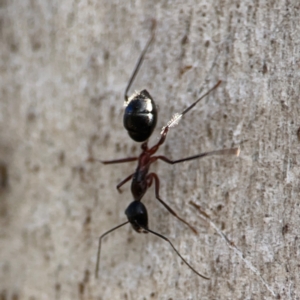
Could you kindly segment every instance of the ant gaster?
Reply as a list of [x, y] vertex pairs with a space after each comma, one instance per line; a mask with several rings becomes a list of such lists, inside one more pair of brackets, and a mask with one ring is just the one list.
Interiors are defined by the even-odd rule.
[[[167, 241], [176, 253], [189, 268], [199, 276], [205, 279], [210, 279], [195, 270], [181, 255], [173, 245], [170, 240], [160, 234], [149, 229], [148, 224], [148, 215], [146, 206], [140, 201], [148, 189], [154, 181], [155, 188], [155, 194], [158, 201], [174, 216], [189, 227], [193, 232], [197, 234], [196, 229], [186, 221], [177, 215], [173, 209], [161, 199], [159, 193], [160, 181], [157, 174], [149, 171], [150, 165], [156, 161], [161, 160], [170, 164], [174, 164], [213, 155], [239, 155], [239, 148], [224, 149], [210, 152], [207, 152], [177, 160], [172, 160], [162, 155], [153, 156], [165, 140], [168, 132], [170, 128], [178, 124], [179, 120], [201, 100], [220, 85], [220, 81], [180, 114], [175, 114], [165, 127], [163, 127], [159, 141], [152, 147], [148, 148], [148, 140], [152, 133], [157, 123], [157, 109], [156, 104], [147, 90], [143, 90], [128, 97], [128, 92], [137, 74], [144, 59], [146, 53], [155, 36], [155, 24], [154, 24], [151, 37], [142, 52], [125, 91], [125, 109], [123, 121], [124, 126], [131, 138], [137, 142], [142, 142], [141, 147], [142, 153], [137, 157], [130, 157], [121, 159], [105, 161], [99, 161], [104, 164], [111, 164], [138, 161], [138, 165], [135, 172], [127, 177], [116, 186], [120, 193], [120, 187], [131, 179], [131, 190], [134, 200], [125, 211], [128, 221], [125, 222], [111, 229], [100, 236], [97, 257], [95, 276], [98, 277], [98, 273], [100, 261], [101, 242], [104, 237], [113, 231], [129, 223], [132, 225], [133, 229], [139, 233], [151, 233]], [[90, 157], [89, 161], [96, 161]]]

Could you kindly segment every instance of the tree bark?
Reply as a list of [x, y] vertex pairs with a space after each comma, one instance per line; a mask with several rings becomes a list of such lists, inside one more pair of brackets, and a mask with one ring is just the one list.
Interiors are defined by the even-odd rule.
[[[274, 299], [300, 299], [299, 265], [300, 125], [299, 77], [300, 55], [300, 7], [298, 1], [179, 1], [11, 1], [1, 0], [0, 5], [0, 52], [1, 56], [0, 107], [0, 299]], [[112, 233], [103, 240], [99, 278], [95, 279], [94, 273], [99, 235], [127, 220], [124, 211], [132, 200], [129, 183], [123, 186], [121, 195], [115, 188], [116, 184], [135, 171], [136, 166], [133, 162], [116, 165], [106, 165], [86, 161], [91, 156], [104, 160], [140, 155], [140, 145], [129, 138], [122, 124], [124, 91], [137, 60], [151, 33], [152, 18], [157, 22], [156, 36], [130, 92], [147, 88], [159, 107], [159, 120], [149, 145], [156, 143], [162, 128], [174, 114], [184, 109], [218, 81], [222, 80], [221, 86], [185, 115], [179, 124], [171, 130], [159, 153], [175, 160], [207, 151], [241, 146], [240, 157], [218, 156], [171, 165], [159, 162], [150, 169], [161, 177], [160, 195], [179, 215], [198, 229], [198, 236], [171, 215], [156, 199], [154, 188], [149, 189], [143, 199], [148, 211], [151, 229], [169, 238], [185, 259], [199, 272], [209, 276], [210, 280], [201, 279], [186, 266], [166, 242], [149, 234], [138, 234], [128, 225]]]

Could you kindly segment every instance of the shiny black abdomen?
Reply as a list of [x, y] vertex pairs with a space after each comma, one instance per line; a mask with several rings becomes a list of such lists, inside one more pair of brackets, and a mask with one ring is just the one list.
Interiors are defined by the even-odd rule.
[[146, 90], [142, 90], [142, 91], [136, 94], [130, 99], [128, 104], [125, 109], [123, 121], [124, 126], [128, 132], [129, 136], [136, 142], [143, 142], [147, 140], [151, 135], [156, 125], [157, 121], [157, 109], [156, 105], [154, 101], [150, 95]]

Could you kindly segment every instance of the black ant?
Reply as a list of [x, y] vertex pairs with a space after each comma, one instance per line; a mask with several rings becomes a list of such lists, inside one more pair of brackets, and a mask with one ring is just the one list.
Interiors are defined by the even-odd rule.
[[[141, 145], [142, 153], [137, 157], [130, 157], [121, 159], [105, 161], [99, 161], [104, 164], [111, 164], [138, 161], [138, 165], [135, 172], [127, 177], [116, 186], [120, 193], [120, 187], [131, 179], [131, 190], [134, 200], [125, 211], [128, 221], [125, 222], [111, 229], [100, 236], [99, 241], [95, 274], [97, 279], [100, 261], [101, 242], [104, 237], [113, 231], [129, 223], [132, 225], [133, 229], [139, 233], [151, 233], [163, 239], [168, 242], [176, 253], [189, 268], [199, 276], [208, 280], [209, 278], [196, 271], [181, 255], [168, 238], [148, 228], [148, 215], [146, 207], [141, 201], [148, 188], [152, 186], [153, 180], [155, 185], [155, 194], [157, 199], [171, 214], [184, 223], [189, 226], [192, 231], [197, 234], [197, 230], [185, 220], [178, 216], [174, 210], [160, 198], [159, 194], [160, 180], [156, 173], [149, 173], [150, 165], [156, 161], [161, 160], [170, 164], [174, 164], [205, 157], [213, 155], [239, 155], [239, 148], [225, 149], [204, 153], [177, 160], [172, 160], [162, 155], [153, 156], [165, 140], [169, 129], [177, 124], [182, 117], [188, 112], [201, 100], [218, 87], [222, 83], [220, 81], [181, 113], [175, 115], [162, 130], [160, 140], [153, 146], [148, 149], [148, 140], [152, 133], [157, 123], [157, 106], [147, 90], [143, 90], [128, 97], [128, 92], [140, 68], [146, 53], [155, 36], [155, 27], [153, 25], [152, 34], [140, 56], [136, 66], [125, 91], [125, 109], [123, 121], [124, 125], [130, 137], [137, 142], [143, 142]], [[96, 161], [90, 157], [89, 161]]]

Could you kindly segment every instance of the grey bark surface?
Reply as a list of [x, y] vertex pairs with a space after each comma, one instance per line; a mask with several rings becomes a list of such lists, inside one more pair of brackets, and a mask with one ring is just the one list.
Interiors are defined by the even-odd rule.
[[[227, 299], [300, 299], [299, 247], [300, 141], [300, 75], [300, 10], [299, 1], [137, 1], [73, 1], [1, 0], [0, 5], [0, 183], [0, 299]], [[123, 94], [138, 57], [149, 37], [152, 18], [157, 20], [156, 37], [131, 91], [147, 88], [159, 107], [159, 121], [149, 144], [155, 143], [162, 128], [174, 113], [182, 111], [200, 95], [200, 87], [207, 89], [221, 79], [223, 84], [185, 116], [178, 126], [171, 129], [165, 144], [158, 153], [175, 159], [217, 149], [241, 146], [241, 157], [212, 157], [171, 166], [161, 162], [151, 167], [161, 178], [160, 196], [181, 216], [193, 224], [199, 232], [198, 236], [177, 220], [156, 200], [153, 187], [142, 199], [149, 212], [150, 228], [170, 238], [179, 251], [196, 269], [211, 277], [209, 281], [200, 279], [180, 261], [167, 243], [153, 236], [134, 233], [129, 225], [111, 234], [103, 243], [100, 274], [98, 281], [94, 276], [98, 238], [100, 234], [126, 220], [124, 210], [131, 201], [130, 184], [125, 185], [120, 195], [115, 188], [117, 183], [134, 171], [136, 164], [130, 163], [110, 166], [86, 162], [90, 154], [100, 159], [121, 158], [140, 154], [140, 146], [129, 138], [122, 124]], [[209, 221], [192, 205], [191, 201], [209, 216]]]

